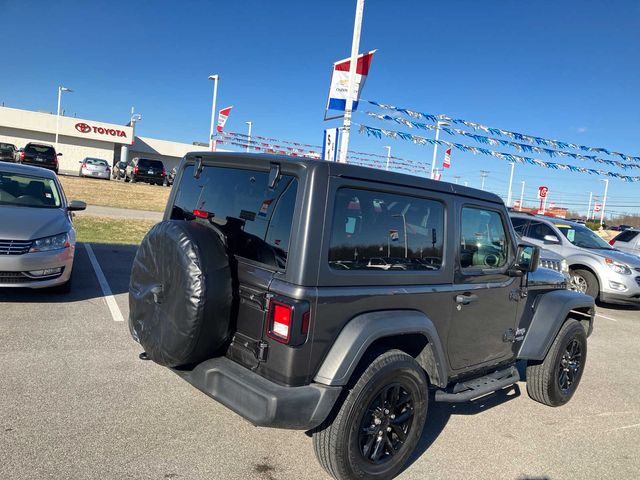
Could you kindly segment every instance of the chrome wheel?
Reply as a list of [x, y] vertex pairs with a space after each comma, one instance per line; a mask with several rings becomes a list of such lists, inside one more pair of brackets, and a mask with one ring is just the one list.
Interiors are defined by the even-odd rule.
[[579, 275], [574, 273], [570, 279], [570, 289], [577, 292], [582, 293], [586, 293], [588, 289], [588, 284], [585, 278]]

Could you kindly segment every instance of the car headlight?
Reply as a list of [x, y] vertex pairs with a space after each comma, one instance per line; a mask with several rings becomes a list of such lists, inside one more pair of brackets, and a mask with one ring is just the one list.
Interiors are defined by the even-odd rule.
[[605, 263], [615, 272], [619, 274], [630, 275], [632, 274], [631, 268], [622, 263], [619, 263], [608, 257], [605, 258]]
[[569, 271], [569, 266], [567, 261], [565, 260], [567, 259], [562, 259], [560, 263], [561, 271], [561, 272], [566, 273], [570, 272]]
[[40, 252], [53, 250], [66, 248], [70, 246], [69, 236], [68, 233], [65, 233], [56, 235], [35, 240], [30, 248], [29, 252]]

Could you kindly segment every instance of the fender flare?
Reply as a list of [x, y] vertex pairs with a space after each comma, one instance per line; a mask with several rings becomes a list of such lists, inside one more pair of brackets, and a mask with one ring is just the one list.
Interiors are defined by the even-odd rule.
[[341, 331], [315, 376], [314, 381], [329, 386], [343, 386], [347, 384], [352, 374], [365, 352], [372, 343], [380, 338], [412, 334], [420, 334], [426, 337], [428, 344], [425, 351], [428, 347], [432, 354], [435, 371], [429, 376], [438, 378], [440, 382], [447, 381], [444, 350], [434, 324], [423, 312], [412, 310], [388, 310], [365, 313], [354, 317]]
[[557, 290], [540, 295], [539, 300], [534, 304], [535, 312], [518, 354], [518, 359], [540, 361], [544, 359], [551, 345], [571, 311], [578, 308], [589, 308], [589, 327], [586, 334], [590, 334], [593, 327], [593, 315], [595, 304], [594, 299], [587, 295], [567, 290]]

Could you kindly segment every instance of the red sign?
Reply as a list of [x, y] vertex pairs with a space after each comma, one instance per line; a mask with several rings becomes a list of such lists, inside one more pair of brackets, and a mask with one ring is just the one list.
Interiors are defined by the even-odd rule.
[[81, 122], [80, 122], [75, 125], [76, 130], [82, 133], [91, 133], [91, 132], [99, 134], [104, 135], [119, 137], [127, 137], [126, 132], [121, 130], [94, 126]]
[[538, 198], [543, 199], [547, 197], [548, 189], [548, 187], [544, 186], [539, 186], [538, 193]]
[[600, 212], [601, 210], [601, 204], [595, 204], [594, 206], [594, 210], [592, 211], [596, 212]]

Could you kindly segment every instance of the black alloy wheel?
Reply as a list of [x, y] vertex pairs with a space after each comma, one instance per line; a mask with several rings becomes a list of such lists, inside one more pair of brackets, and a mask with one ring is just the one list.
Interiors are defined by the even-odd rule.
[[582, 351], [580, 343], [574, 338], [566, 347], [558, 366], [558, 384], [561, 391], [564, 395], [569, 394], [579, 375], [582, 362]]
[[412, 396], [402, 384], [394, 383], [384, 387], [370, 403], [362, 418], [360, 432], [360, 452], [365, 459], [375, 464], [385, 463], [393, 457], [404, 444], [413, 422], [414, 413]]

